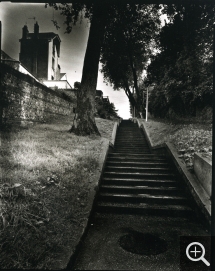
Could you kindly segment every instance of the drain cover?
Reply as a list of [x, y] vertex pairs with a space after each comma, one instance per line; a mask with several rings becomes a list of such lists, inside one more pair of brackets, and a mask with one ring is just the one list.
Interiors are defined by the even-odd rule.
[[167, 245], [166, 241], [156, 236], [149, 233], [143, 233], [135, 231], [130, 231], [130, 233], [126, 235], [120, 237], [119, 242], [120, 246], [125, 250], [136, 254], [147, 255], [147, 256], [160, 254], [166, 251], [167, 249]]

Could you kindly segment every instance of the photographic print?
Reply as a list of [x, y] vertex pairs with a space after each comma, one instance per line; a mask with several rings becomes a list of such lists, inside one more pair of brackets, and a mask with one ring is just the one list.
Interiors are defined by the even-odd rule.
[[0, 204], [0, 269], [95, 270], [215, 270], [215, 262], [213, 258], [215, 229], [214, 204], [214, 185], [212, 181], [212, 141], [214, 96], [213, 91], [213, 59], [215, 8], [213, 1], [173, 0], [85, 1], [55, 3], [0, 2], [1, 96], [1, 127]]

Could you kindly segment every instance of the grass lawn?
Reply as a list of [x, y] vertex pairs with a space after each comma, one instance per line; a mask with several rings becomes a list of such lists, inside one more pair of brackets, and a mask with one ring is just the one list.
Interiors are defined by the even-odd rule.
[[107, 143], [111, 138], [114, 121], [99, 119], [95, 119], [102, 137], [96, 136], [79, 137], [67, 132], [72, 124], [65, 117], [52, 123], [42, 124], [37, 124], [29, 128], [15, 128], [9, 131], [1, 131], [1, 163], [2, 177], [0, 186], [0, 269], [12, 268], [33, 269], [60, 269], [65, 267], [84, 229], [90, 209], [88, 204], [91, 196], [98, 183], [98, 178], [103, 162], [101, 158], [102, 151]]
[[158, 145], [168, 141], [174, 144], [178, 152], [179, 156], [186, 165], [192, 172], [193, 166], [193, 161], [194, 153], [197, 152], [202, 154], [210, 159], [212, 158], [212, 123], [190, 123], [186, 121], [176, 124], [156, 119], [149, 119], [149, 121], [145, 123], [147, 129], [154, 145]]

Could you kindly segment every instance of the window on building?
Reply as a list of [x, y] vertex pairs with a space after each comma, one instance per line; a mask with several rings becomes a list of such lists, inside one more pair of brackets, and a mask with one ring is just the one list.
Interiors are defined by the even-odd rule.
[[54, 78], [55, 77], [51, 76], [51, 80], [54, 80]]
[[52, 69], [55, 70], [55, 60], [53, 56], [52, 59]]

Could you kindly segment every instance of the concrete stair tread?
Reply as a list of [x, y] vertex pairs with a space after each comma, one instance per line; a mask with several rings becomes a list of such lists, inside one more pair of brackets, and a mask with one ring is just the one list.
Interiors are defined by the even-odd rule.
[[148, 199], [162, 199], [177, 200], [181, 200], [185, 201], [186, 199], [186, 198], [182, 196], [162, 195], [142, 194], [144, 193], [138, 194], [123, 194], [111, 193], [107, 193], [101, 192], [99, 196], [101, 197], [122, 198], [131, 198]]
[[164, 180], [150, 179], [139, 179], [123, 178], [114, 178], [116, 177], [112, 178], [104, 177], [103, 179], [104, 183], [106, 181], [121, 181], [126, 183], [127, 182], [141, 182], [139, 183], [148, 182], [152, 183], [155, 182], [155, 183], [159, 182], [160, 184], [165, 183], [173, 183], [178, 184], [178, 182], [174, 180], [168, 180], [162, 179]]
[[149, 154], [150, 152], [150, 150], [148, 149], [140, 148], [134, 149], [136, 148], [129, 148], [123, 149], [119, 148], [121, 149], [116, 148], [115, 150], [114, 148], [114, 152], [123, 153], [127, 154], [126, 153], [130, 154], [128, 153], [139, 154]]
[[173, 173], [156, 173], [150, 172], [152, 173], [144, 172], [146, 173], [140, 172], [125, 172], [109, 171], [105, 171], [104, 174], [108, 173], [106, 174], [111, 175], [109, 174], [119, 175], [126, 175], [141, 176], [154, 176], [152, 175], [160, 176], [164, 176], [173, 177], [176, 175]]
[[[152, 153], [145, 155], [144, 155], [144, 158], [150, 157], [154, 158], [152, 157], [159, 158], [167, 158], [163, 155], [150, 154]], [[108, 153], [108, 157], [114, 156], [118, 155], [121, 156], [121, 153], [114, 152], [109, 154]], [[124, 155], [125, 157], [129, 156], [133, 157], [131, 156], [139, 156], [137, 157], [143, 156], [142, 154], [127, 154], [129, 155]]]
[[114, 208], [118, 207], [126, 209], [130, 208], [135, 209], [145, 209], [162, 210], [172, 210], [179, 211], [181, 210], [192, 211], [192, 210], [189, 206], [185, 204], [186, 205], [180, 204], [182, 205], [172, 205], [170, 204], [166, 205], [152, 204], [154, 205], [147, 203], [125, 203], [127, 204], [116, 202], [118, 203], [106, 202], [99, 202], [98, 205], [98, 207], [110, 207]]
[[106, 185], [110, 185], [125, 186], [129, 186], [127, 185], [134, 186], [147, 186], [153, 188], [151, 187], [156, 187], [160, 188], [172, 186], [181, 188], [178, 182], [174, 180], [168, 179], [170, 180], [163, 179], [165, 180], [143, 179], [135, 179], [117, 178], [107, 178], [107, 177], [103, 179], [103, 184]]
[[146, 161], [149, 162], [164, 161], [162, 162], [166, 161], [165, 162], [167, 161], [165, 157], [160, 158], [152, 157], [137, 157], [129, 156], [131, 157], [125, 156], [127, 157], [117, 156], [111, 156], [113, 157], [108, 156], [107, 159], [107, 161], [116, 161], [116, 159], [118, 163], [118, 159], [120, 161], [127, 162], [131, 161], [136, 162], [134, 161], [142, 162]]
[[104, 185], [104, 184], [100, 187], [103, 189], [117, 189], [121, 190], [119, 189], [134, 190], [136, 191], [141, 190], [147, 190], [164, 191], [162, 190], [169, 191], [180, 191], [182, 190], [177, 187], [171, 186], [167, 187], [163, 186], [165, 187], [159, 186], [161, 187], [155, 187], [140, 185], [132, 185], [134, 186], [126, 185], [128, 186], [124, 185]]
[[145, 149], [149, 150], [149, 147], [147, 146], [142, 146], [144, 145], [138, 146], [131, 145], [125, 146], [127, 147], [115, 145], [114, 148], [115, 151], [117, 151], [117, 149], [125, 150], [129, 149], [127, 150], [134, 149], [138, 149], [139, 148], [144, 149], [147, 150]]
[[133, 141], [130, 141], [130, 139], [127, 140], [123, 139], [125, 140], [116, 137], [115, 142], [116, 143], [121, 144], [119, 145], [124, 145], [124, 143], [133, 144], [137, 144], [141, 145], [143, 144], [148, 146], [147, 141], [145, 140], [139, 140], [141, 139], [134, 140], [133, 138]]
[[128, 167], [124, 166], [125, 167], [121, 166], [106, 166], [106, 169], [114, 169], [112, 170], [116, 169], [129, 170], [129, 169], [136, 170], [159, 170], [164, 171], [162, 170], [167, 170], [171, 171], [169, 167], [168, 166], [166, 167], [154, 168], [156, 167], [143, 167], [127, 166]]
[[126, 141], [118, 140], [116, 138], [115, 142], [115, 146], [118, 145], [123, 147], [124, 146], [127, 144], [130, 146], [131, 145], [143, 146], [147, 146], [148, 148], [148, 146], [147, 142], [141, 141], [142, 142], [138, 141], [137, 141], [133, 139], [132, 138], [132, 142], [131, 140]]
[[137, 151], [139, 152], [135, 151], [119, 151], [117, 152], [123, 155], [133, 155], [131, 154], [135, 155], [139, 155], [138, 154], [143, 156], [148, 154], [151, 152], [149, 151]]
[[148, 146], [142, 146], [144, 145], [140, 146], [136, 146], [132, 145], [133, 146], [130, 145], [129, 147], [129, 145], [125, 147], [123, 146], [121, 146], [115, 145], [114, 148], [115, 151], [120, 150], [131, 150], [131, 149], [135, 150], [139, 149], [144, 150], [150, 150]]
[[145, 146], [149, 147], [148, 146], [147, 142], [142, 142], [141, 140], [141, 142], [133, 140], [125, 141], [119, 140], [118, 142], [116, 139], [115, 144], [116, 147], [117, 145], [120, 146], [125, 147], [125, 145], [131, 146], [135, 145], [136, 146]]
[[135, 154], [141, 153], [140, 154], [148, 152], [146, 153], [150, 154], [150, 149], [146, 148], [132, 148], [134, 147], [128, 148], [120, 148], [116, 147], [116, 149], [114, 146], [114, 152], [117, 153], [123, 153], [121, 152], [127, 153], [125, 152], [131, 153], [133, 152]]
[[147, 142], [146, 141], [134, 140], [134, 138], [131, 142], [130, 140], [126, 141], [116, 139], [115, 142], [116, 145], [120, 144], [119, 145], [121, 146], [125, 146], [125, 144], [134, 145], [134, 144], [137, 145], [143, 145], [148, 146]]
[[136, 150], [132, 148], [133, 149], [125, 148], [127, 149], [123, 149], [119, 148], [121, 149], [114, 149], [115, 154], [116, 153], [121, 153], [119, 154], [124, 153], [129, 153], [127, 154], [131, 153], [131, 154], [133, 153], [134, 155], [141, 154], [146, 154], [146, 153], [150, 154], [150, 150], [148, 149], [144, 150], [144, 149], [137, 148], [139, 149]]
[[107, 165], [111, 164], [115, 165], [119, 165], [118, 164], [123, 166], [130, 165], [135, 165], [133, 166], [141, 165], [146, 166], [144, 165], [149, 165], [154, 166], [158, 165], [163, 166], [161, 165], [165, 166], [169, 166], [170, 165], [166, 162], [142, 162], [122, 161], [117, 162], [115, 161], [107, 161]]
[[136, 165], [134, 164], [140, 165], [144, 165], [142, 166], [149, 165], [153, 165], [155, 166], [161, 164], [167, 164], [166, 160], [154, 159], [146, 159], [130, 158], [132, 159], [126, 158], [121, 159], [119, 158], [112, 158], [114, 159], [107, 158], [107, 163], [109, 164], [118, 165], [116, 164], [123, 165], [128, 165], [130, 163], [132, 165]]

